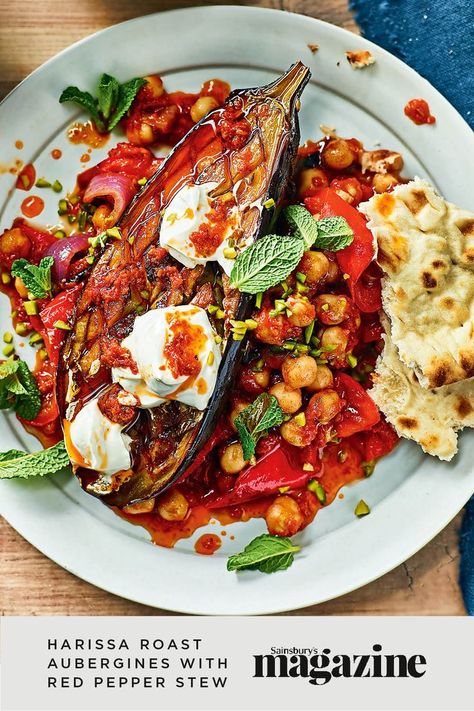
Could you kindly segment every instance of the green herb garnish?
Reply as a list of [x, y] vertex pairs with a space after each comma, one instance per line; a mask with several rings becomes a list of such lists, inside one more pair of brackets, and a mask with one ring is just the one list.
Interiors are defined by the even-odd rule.
[[8, 360], [0, 364], [0, 409], [12, 409], [21, 417], [26, 420], [34, 420], [39, 413], [41, 406], [41, 398], [36, 381], [25, 362], [21, 360]]
[[36, 476], [43, 476], [55, 473], [63, 469], [68, 466], [70, 462], [64, 443], [62, 441], [47, 449], [32, 453], [28, 453], [13, 449], [6, 452], [0, 453], [0, 479], [21, 478], [28, 478]]
[[59, 99], [60, 103], [71, 101], [79, 105], [88, 112], [100, 132], [105, 133], [112, 130], [129, 109], [139, 90], [147, 81], [141, 78], [135, 78], [121, 85], [113, 76], [104, 73], [100, 78], [97, 88], [97, 95], [96, 99], [89, 92], [81, 90], [74, 86], [67, 87], [62, 93]]
[[252, 541], [245, 547], [244, 551], [229, 557], [227, 564], [227, 571], [250, 570], [258, 570], [265, 573], [272, 573], [277, 571], [284, 570], [291, 566], [294, 560], [294, 554], [300, 550], [300, 547], [294, 545], [289, 538], [280, 537], [267, 534], [263, 534]]
[[285, 216], [290, 226], [294, 229], [296, 234], [304, 240], [305, 250], [309, 250], [317, 240], [318, 236], [318, 231], [317, 222], [309, 211], [304, 207], [300, 205], [290, 205], [285, 210]]
[[262, 393], [248, 406], [241, 412], [235, 420], [235, 424], [241, 441], [245, 460], [250, 460], [255, 453], [256, 444], [261, 437], [272, 427], [280, 425], [284, 420], [284, 414], [275, 397], [266, 393]]
[[350, 245], [354, 239], [354, 235], [352, 229], [344, 218], [339, 216], [322, 218], [316, 224], [318, 231], [318, 236], [316, 242], [314, 243], [317, 248], [333, 251], [338, 251]]
[[286, 278], [296, 267], [303, 256], [304, 248], [304, 242], [299, 236], [290, 236], [282, 237], [275, 235], [268, 235], [254, 243], [240, 253], [235, 261], [231, 274], [231, 281], [233, 286], [243, 292], [254, 294], [265, 291]]
[[13, 276], [21, 278], [27, 290], [36, 298], [44, 298], [52, 296], [51, 270], [54, 263], [54, 258], [50, 256], [42, 258], [38, 266], [32, 264], [23, 258], [15, 260], [12, 265], [11, 272]]

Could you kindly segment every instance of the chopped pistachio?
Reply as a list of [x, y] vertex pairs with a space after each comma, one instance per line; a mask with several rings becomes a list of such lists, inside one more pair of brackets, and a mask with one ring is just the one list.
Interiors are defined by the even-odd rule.
[[93, 255], [90, 255], [86, 256], [86, 262], [91, 265], [92, 264], [94, 263], [95, 259]]
[[222, 337], [216, 334], [215, 336], [214, 334], [214, 340], [216, 344], [218, 344], [222, 343]]
[[76, 216], [73, 214], [68, 214], [67, 217], [69, 224], [72, 224], [76, 222]]
[[305, 294], [309, 292], [309, 287], [308, 287], [303, 284], [299, 282], [297, 282], [296, 285], [296, 291], [300, 294]]
[[13, 334], [9, 332], [5, 332], [3, 336], [3, 341], [8, 344], [13, 342]]
[[233, 333], [233, 340], [238, 341], [244, 340], [243, 339], [245, 334]]
[[274, 207], [275, 205], [275, 200], [272, 198], [270, 198], [263, 203], [263, 205], [266, 209], [270, 209]]
[[11, 318], [13, 319], [17, 317], [18, 313], [18, 312], [15, 308], [11, 313]]
[[223, 256], [227, 259], [234, 260], [237, 256], [237, 252], [235, 248], [229, 247], [227, 247], [223, 249]]
[[257, 321], [253, 320], [255, 319], [246, 319], [245, 322], [244, 322], [248, 330], [254, 330], [256, 329], [258, 325]]
[[63, 215], [67, 214], [68, 210], [68, 206], [67, 201], [66, 199], [60, 199], [58, 203], [58, 213], [59, 215]]
[[71, 326], [66, 322], [62, 320], [58, 320], [54, 322], [53, 326], [58, 329], [63, 330], [71, 330]]
[[314, 493], [315, 493], [320, 503], [324, 504], [326, 501], [326, 493], [324, 489], [321, 484], [317, 480], [313, 479], [308, 483], [307, 488]]
[[51, 187], [51, 183], [43, 177], [39, 178], [38, 178], [35, 184], [36, 187], [41, 188], [47, 188]]
[[140, 296], [144, 299], [148, 299], [150, 295], [149, 291], [147, 290], [141, 290], [140, 292]]
[[42, 360], [46, 360], [48, 357], [48, 353], [46, 349], [47, 348], [41, 348], [38, 352], [39, 355]]
[[375, 467], [375, 461], [373, 460], [369, 460], [371, 461], [362, 462], [361, 465], [365, 477], [369, 477], [373, 474]]
[[23, 303], [26, 313], [30, 316], [37, 315], [38, 313], [38, 306], [36, 301], [34, 300], [24, 301]]
[[306, 281], [307, 277], [304, 273], [300, 272], [296, 272], [296, 280], [301, 283], [304, 284]]
[[348, 454], [345, 450], [339, 450], [337, 456], [338, 460], [340, 463], [344, 463], [347, 460]]
[[23, 336], [27, 334], [29, 332], [30, 328], [28, 324], [21, 322], [15, 326], [15, 330], [17, 334]]
[[213, 352], [212, 351], [208, 353], [207, 363], [210, 367], [211, 366], [213, 365], [215, 357]]
[[279, 493], [282, 494], [283, 494], [289, 491], [290, 489], [290, 487], [288, 486], [281, 486], [283, 487], [279, 487]]
[[344, 273], [343, 275], [343, 279], [346, 280], [347, 280], [351, 277], [350, 276], [348, 273]]
[[135, 240], [135, 237], [132, 235], [128, 237], [127, 240], [130, 245], [133, 245]]
[[116, 239], [120, 240], [122, 236], [120, 229], [118, 227], [114, 227], [106, 230], [106, 232], [107, 236]]
[[324, 303], [321, 307], [321, 309], [325, 312], [327, 312], [329, 309], [329, 305], [328, 303]]
[[356, 357], [352, 354], [347, 354], [346, 359], [348, 364], [351, 368], [355, 368], [356, 367], [358, 362]]
[[14, 352], [15, 350], [15, 346], [12, 344], [8, 344], [3, 348], [3, 352], [2, 350], [4, 356], [7, 357], [11, 356]]
[[263, 358], [261, 358], [253, 364], [252, 368], [252, 372], [262, 372], [264, 366], [264, 362]]
[[11, 281], [11, 277], [9, 273], [3, 272], [1, 276], [1, 280], [4, 285], [8, 285]]
[[80, 201], [80, 199], [79, 195], [70, 195], [69, 194], [68, 199], [71, 205], [75, 205], [79, 203]]
[[57, 193], [59, 193], [62, 191], [63, 187], [61, 183], [57, 180], [55, 180], [51, 186], [53, 191]]
[[142, 186], [146, 184], [147, 180], [146, 176], [141, 178], [137, 180], [138, 185]]
[[80, 231], [83, 231], [85, 228], [87, 220], [87, 214], [84, 210], [80, 210], [78, 216], [78, 227]]
[[303, 412], [299, 412], [294, 418], [294, 419], [298, 426], [304, 427], [306, 424], [306, 420], [305, 413]]
[[263, 293], [264, 292], [260, 292], [256, 295], [255, 304], [256, 308], [260, 309], [262, 305]]
[[361, 499], [355, 508], [354, 512], [356, 516], [360, 518], [361, 517], [368, 515], [370, 513], [370, 509], [366, 502], [365, 501]]
[[66, 237], [66, 233], [62, 230], [58, 230], [53, 233], [55, 238], [60, 239]]
[[315, 325], [315, 321], [312, 322], [312, 323], [305, 327], [304, 332], [304, 339], [306, 344], [309, 344], [311, 340]]
[[29, 344], [32, 346], [36, 345], [43, 342], [43, 338], [40, 333], [35, 332], [30, 336], [29, 340]]
[[304, 462], [302, 467], [304, 471], [314, 471], [314, 466], [310, 463], [308, 462]]

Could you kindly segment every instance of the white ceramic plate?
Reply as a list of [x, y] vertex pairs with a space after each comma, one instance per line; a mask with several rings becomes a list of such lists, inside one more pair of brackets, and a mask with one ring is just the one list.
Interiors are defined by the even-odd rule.
[[[68, 144], [64, 132], [78, 112], [57, 102], [61, 90], [70, 83], [92, 90], [99, 74], [105, 70], [123, 80], [154, 72], [162, 73], [168, 89], [197, 90], [203, 80], [214, 77], [225, 79], [235, 88], [265, 83], [300, 58], [313, 70], [312, 83], [305, 89], [301, 118], [303, 139], [319, 136], [319, 124], [335, 126], [341, 135], [357, 136], [369, 147], [383, 146], [403, 152], [407, 175], [417, 174], [432, 180], [446, 197], [468, 208], [469, 186], [466, 177], [474, 172], [466, 163], [474, 155], [473, 133], [449, 103], [415, 72], [378, 47], [339, 28], [306, 17], [275, 11], [237, 7], [206, 7], [151, 15], [112, 27], [69, 48], [34, 72], [0, 105], [0, 154], [3, 164], [16, 159], [34, 161], [38, 174], [58, 178], [66, 188], [71, 188], [85, 147]], [[318, 514], [315, 523], [298, 536], [304, 548], [292, 567], [284, 573], [268, 576], [251, 572], [237, 575], [226, 572], [226, 558], [265, 529], [262, 520], [229, 526], [221, 548], [212, 558], [194, 554], [193, 543], [203, 530], [171, 551], [150, 545], [146, 531], [121, 521], [96, 500], [82, 492], [76, 480], [65, 475], [42, 480], [1, 482], [1, 509], [4, 516], [33, 545], [64, 568], [99, 587], [141, 603], [187, 613], [222, 614], [270, 613], [302, 607], [341, 595], [385, 573], [420, 549], [453, 518], [474, 491], [474, 436], [470, 432], [462, 436], [459, 456], [449, 465], [422, 455], [420, 448], [405, 442], [379, 464], [373, 477], [343, 490], [346, 496]], [[0, 229], [10, 226], [26, 193], [12, 190], [14, 179], [7, 173], [0, 175]], [[37, 448], [37, 443], [18, 426], [12, 415], [0, 419], [1, 448]], [[417, 127], [402, 114], [406, 101], [416, 97], [425, 97], [438, 120], [435, 126]], [[345, 50], [370, 49], [377, 63], [364, 71], [352, 71], [345, 58]], [[52, 194], [40, 221], [55, 223], [58, 195]], [[353, 514], [355, 503], [362, 497], [371, 505], [371, 515], [359, 521]], [[9, 329], [8, 303], [1, 300], [1, 330]], [[63, 159], [52, 162], [50, 149], [60, 147]], [[94, 162], [101, 158], [110, 145], [93, 153]], [[18, 138], [26, 144], [20, 153], [13, 146]], [[320, 50], [313, 55], [306, 44], [318, 43]], [[216, 524], [207, 529], [219, 532]]]

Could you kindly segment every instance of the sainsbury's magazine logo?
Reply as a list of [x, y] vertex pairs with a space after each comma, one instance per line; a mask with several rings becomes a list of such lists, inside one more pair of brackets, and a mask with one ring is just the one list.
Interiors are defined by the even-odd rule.
[[334, 654], [330, 648], [323, 648], [320, 652], [317, 647], [299, 648], [270, 647], [270, 654], [258, 655], [253, 655], [254, 663], [254, 678], [302, 678], [315, 686], [324, 685], [333, 679], [342, 678], [420, 678], [425, 675], [427, 663], [425, 656], [421, 654], [416, 654], [409, 656], [405, 654], [383, 654], [382, 644], [374, 644], [370, 654]]

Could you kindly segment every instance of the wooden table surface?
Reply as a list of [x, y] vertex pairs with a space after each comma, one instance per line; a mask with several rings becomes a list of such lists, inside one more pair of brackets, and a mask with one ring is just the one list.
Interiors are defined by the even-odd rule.
[[[20, 3], [0, 0], [0, 99], [35, 68], [68, 45], [100, 29], [139, 15], [185, 6], [230, 3], [186, 2], [175, 3], [168, 0], [76, 0], [72, 3], [65, 3], [61, 0], [24, 0]], [[408, 561], [377, 581], [338, 599], [300, 611], [296, 614], [340, 614], [465, 615], [458, 584], [458, 554], [457, 541], [460, 517], [457, 517], [436, 539]], [[83, 614], [110, 615], [147, 615], [168, 613], [127, 601], [93, 587], [68, 573], [46, 558], [17, 534], [5, 521], [0, 520], [0, 547], [2, 554], [0, 585], [1, 613], [7, 615]], [[345, 0], [266, 0], [235, 3], [241, 5], [266, 6], [311, 15], [358, 32]]]

